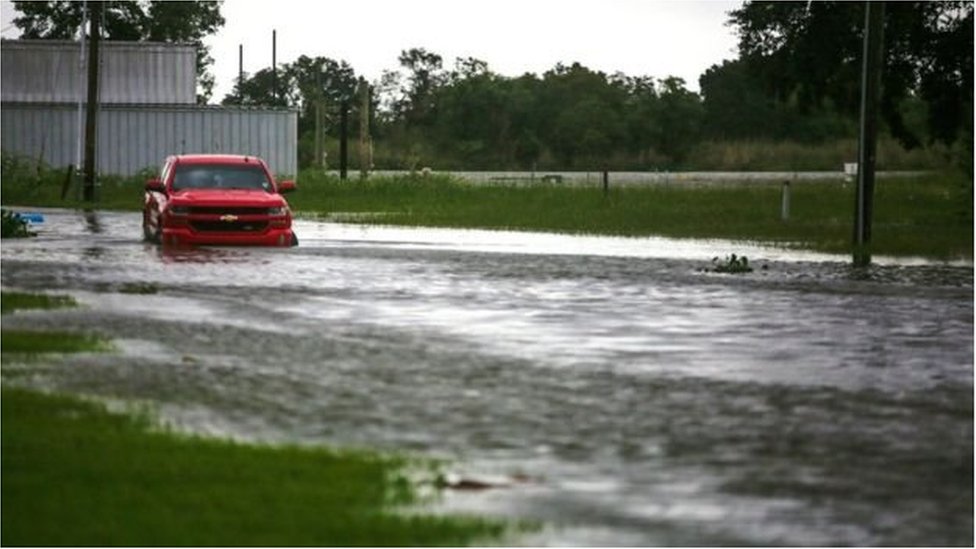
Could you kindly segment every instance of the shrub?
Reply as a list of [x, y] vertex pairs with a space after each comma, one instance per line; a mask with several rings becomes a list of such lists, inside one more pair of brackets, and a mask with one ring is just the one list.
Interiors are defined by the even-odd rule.
[[0, 237], [5, 238], [21, 238], [31, 236], [31, 234], [28, 230], [28, 226], [27, 222], [15, 213], [5, 210], [0, 210]]

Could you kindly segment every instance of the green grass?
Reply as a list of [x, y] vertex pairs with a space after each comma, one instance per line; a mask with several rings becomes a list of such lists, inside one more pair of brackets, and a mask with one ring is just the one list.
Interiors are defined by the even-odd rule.
[[[634, 236], [660, 235], [682, 238], [716, 238], [774, 243], [791, 247], [850, 254], [853, 230], [854, 186], [840, 181], [793, 184], [790, 221], [780, 221], [780, 185], [647, 186], [639, 187], [612, 186], [606, 198], [599, 188], [544, 184], [528, 186], [470, 185], [444, 176], [418, 177], [373, 177], [362, 183], [355, 174], [347, 182], [309, 170], [298, 175], [299, 191], [287, 197], [299, 214], [322, 215], [339, 212], [379, 213], [384, 215], [363, 218], [364, 222], [402, 225], [525, 230]], [[936, 173], [920, 177], [878, 180], [875, 195], [872, 254], [909, 255], [944, 259], [973, 258], [973, 183], [958, 173]], [[84, 207], [84, 203], [60, 200], [61, 176], [54, 172], [43, 172], [40, 178], [5, 177], [2, 202], [27, 206]], [[105, 178], [97, 208], [139, 210], [142, 203], [142, 177]]]
[[[0, 349], [4, 353], [17, 353], [31, 355], [46, 353], [64, 353], [106, 351], [112, 348], [107, 341], [94, 335], [55, 331], [39, 331], [4, 329], [0, 334]], [[9, 313], [19, 310], [64, 308], [77, 306], [77, 302], [69, 296], [59, 295], [34, 294], [15, 292], [0, 292], [0, 313]]]
[[56, 331], [37, 331], [4, 329], [0, 332], [2, 339], [0, 346], [3, 353], [18, 353], [30, 355], [35, 355], [45, 353], [69, 353], [107, 351], [112, 349], [111, 343], [95, 335]]
[[467, 544], [502, 534], [502, 525], [474, 518], [396, 514], [393, 508], [417, 499], [410, 484], [398, 476], [405, 460], [368, 453], [336, 452], [313, 448], [256, 446], [152, 431], [146, 418], [108, 413], [103, 406], [65, 396], [46, 395], [18, 389], [2, 388], [2, 544], [8, 546], [28, 545], [171, 546], [387, 546]]
[[36, 309], [48, 309], [69, 307], [73, 307], [77, 306], [77, 302], [69, 296], [38, 294], [34, 294], [15, 292], [0, 292], [0, 313], [12, 312], [17, 310]]
[[[403, 475], [408, 467], [435, 467], [433, 462], [361, 451], [334, 451], [323, 448], [272, 447], [182, 435], [157, 429], [148, 415], [111, 413], [103, 405], [64, 395], [50, 395], [4, 386], [0, 397], [2, 498], [0, 510], [0, 546], [407, 546], [462, 545], [498, 538], [507, 530], [503, 523], [471, 517], [435, 516], [396, 512], [421, 500], [416, 486]], [[2, 350], [30, 355], [107, 350], [107, 342], [96, 337], [71, 333], [2, 330]], [[4, 311], [74, 305], [68, 297], [2, 292]]]
[[[780, 217], [781, 191], [778, 185], [675, 186], [613, 187], [606, 197], [599, 188], [544, 185], [525, 187], [467, 185], [444, 177], [416, 178], [382, 178], [345, 182], [309, 173], [300, 175], [300, 191], [288, 198], [298, 212], [380, 212], [384, 215], [368, 219], [370, 223], [473, 228], [495, 228], [634, 236], [660, 235], [682, 238], [718, 238], [776, 243], [786, 246], [842, 253], [849, 253], [852, 231], [854, 187], [840, 182], [792, 184], [790, 220], [783, 222]], [[872, 252], [877, 254], [914, 255], [941, 258], [973, 258], [972, 191], [966, 180], [949, 174], [916, 178], [882, 180], [876, 185]]]

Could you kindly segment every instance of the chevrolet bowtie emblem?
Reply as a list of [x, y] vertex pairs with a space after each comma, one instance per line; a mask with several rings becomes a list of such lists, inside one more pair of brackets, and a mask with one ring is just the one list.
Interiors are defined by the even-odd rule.
[[229, 222], [233, 222], [238, 220], [238, 216], [230, 214], [226, 214], [219, 217], [220, 221]]

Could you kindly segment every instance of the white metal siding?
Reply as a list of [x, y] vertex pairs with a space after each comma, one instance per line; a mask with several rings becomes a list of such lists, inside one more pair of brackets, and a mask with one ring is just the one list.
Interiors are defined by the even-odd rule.
[[[193, 45], [140, 42], [125, 42], [103, 41], [100, 48], [100, 102], [104, 104], [196, 104], [196, 49]], [[81, 48], [79, 42], [47, 40], [0, 40], [0, 96], [4, 102], [73, 103], [87, 99], [87, 67], [80, 62]], [[87, 47], [83, 54], [87, 60]]]
[[[103, 174], [132, 175], [145, 168], [157, 169], [167, 155], [189, 153], [218, 153], [254, 155], [265, 159], [276, 174], [296, 175], [297, 171], [297, 112], [289, 110], [255, 109], [205, 106], [133, 106], [113, 105], [100, 109], [97, 130], [97, 170]], [[5, 104], [0, 109], [0, 148], [7, 152], [42, 160], [47, 165], [59, 168], [75, 163], [78, 134], [77, 106], [67, 105]]]

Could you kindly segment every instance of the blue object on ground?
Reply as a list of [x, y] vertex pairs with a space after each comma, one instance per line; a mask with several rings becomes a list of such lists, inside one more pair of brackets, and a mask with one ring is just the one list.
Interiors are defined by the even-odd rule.
[[38, 213], [16, 213], [15, 215], [21, 219], [27, 222], [32, 223], [43, 223], [44, 219], [43, 215]]

